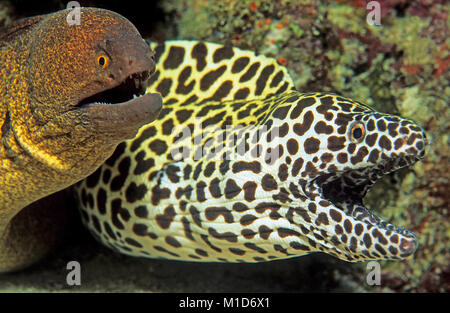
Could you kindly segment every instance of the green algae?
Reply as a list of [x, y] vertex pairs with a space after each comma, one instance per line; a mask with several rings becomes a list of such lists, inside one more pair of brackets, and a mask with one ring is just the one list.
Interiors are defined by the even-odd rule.
[[295, 36], [300, 37], [304, 34], [304, 30], [298, 25], [293, 23], [290, 23], [289, 26], [291, 30]]
[[417, 16], [410, 16], [399, 18], [391, 16], [386, 22], [389, 26], [387, 27], [375, 27], [371, 28], [372, 33], [379, 38], [384, 43], [392, 43], [396, 45], [398, 50], [403, 51], [404, 53], [403, 61], [407, 64], [412, 64], [425, 65], [433, 62], [434, 57], [433, 57], [436, 46], [432, 39], [430, 38], [419, 36], [423, 34], [424, 30], [430, 23], [431, 18], [421, 18]]
[[366, 16], [364, 10], [355, 10], [355, 8], [349, 5], [343, 5], [335, 4], [337, 5], [332, 5], [327, 8], [328, 18], [332, 24], [340, 28], [351, 32], [357, 34], [365, 35], [367, 31], [365, 23]]

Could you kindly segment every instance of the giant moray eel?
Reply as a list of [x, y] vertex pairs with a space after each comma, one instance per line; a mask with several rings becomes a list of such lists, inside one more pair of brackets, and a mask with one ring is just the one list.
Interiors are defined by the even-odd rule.
[[396, 116], [377, 112], [363, 104], [334, 94], [316, 93], [301, 93], [296, 91], [286, 69], [269, 58], [235, 48], [194, 41], [169, 41], [154, 47], [157, 60], [156, 71], [146, 92], [158, 92], [164, 97], [164, 105], [158, 120], [140, 129], [136, 137], [119, 145], [112, 157], [92, 175], [76, 186], [82, 218], [93, 234], [106, 245], [128, 255], [191, 261], [256, 262], [294, 257], [321, 250], [346, 261], [401, 259], [411, 256], [417, 247], [417, 238], [413, 233], [383, 221], [363, 205], [363, 198], [370, 187], [381, 177], [402, 167], [411, 165], [423, 157], [427, 141], [423, 129], [412, 121]]
[[143, 94], [150, 75], [154, 70], [153, 53], [132, 24], [122, 16], [106, 10], [91, 8], [81, 8], [80, 25], [68, 25], [67, 19], [68, 10], [20, 20], [0, 30], [0, 247], [0, 273], [20, 269], [40, 259], [58, 239], [61, 231], [60, 221], [64, 219], [64, 195], [58, 192], [92, 173], [111, 155], [118, 144], [124, 140], [133, 137], [141, 126], [154, 121], [162, 105], [160, 94]]

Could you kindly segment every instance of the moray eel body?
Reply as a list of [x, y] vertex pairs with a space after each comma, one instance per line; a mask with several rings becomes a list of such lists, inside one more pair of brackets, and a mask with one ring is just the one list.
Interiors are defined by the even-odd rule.
[[24, 267], [41, 258], [58, 238], [60, 229], [57, 219], [62, 217], [64, 208], [60, 208], [64, 194], [51, 195], [75, 183], [92, 173], [110, 156], [121, 141], [133, 137], [141, 126], [155, 120], [162, 104], [161, 97], [155, 93], [141, 96], [145, 91], [145, 82], [154, 70], [153, 53], [130, 22], [121, 16], [110, 11], [92, 8], [81, 8], [80, 25], [71, 25], [67, 23], [68, 10], [20, 20], [0, 31], [0, 252], [0, 272], [13, 271]]
[[170, 41], [155, 47], [157, 60], [156, 71], [148, 91], [161, 93], [165, 104], [157, 121], [140, 129], [136, 138], [121, 143], [111, 158], [97, 171], [77, 186], [83, 221], [101, 242], [119, 252], [135, 256], [192, 261], [255, 262], [295, 257], [316, 251], [322, 251], [347, 261], [386, 259], [400, 259], [410, 256], [417, 248], [417, 237], [411, 232], [388, 224], [364, 207], [362, 198], [378, 178], [399, 168], [410, 165], [423, 157], [426, 138], [423, 129], [413, 122], [397, 116], [379, 113], [360, 103], [333, 94], [317, 93], [301, 93], [295, 90], [286, 69], [271, 59], [235, 48], [193, 41]]

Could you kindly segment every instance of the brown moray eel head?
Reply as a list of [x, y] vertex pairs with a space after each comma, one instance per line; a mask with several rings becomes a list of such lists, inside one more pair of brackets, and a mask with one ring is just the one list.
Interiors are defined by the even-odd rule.
[[65, 191], [57, 192], [84, 178], [94, 171], [112, 154], [119, 143], [134, 136], [140, 127], [151, 122], [157, 117], [162, 105], [160, 94], [144, 94], [148, 79], [154, 70], [153, 53], [132, 24], [125, 18], [113, 12], [95, 8], [81, 8], [80, 25], [70, 25], [67, 15], [75, 12], [69, 10], [18, 20], [0, 31], [0, 80], [4, 88], [0, 89], [0, 273], [21, 269], [41, 259], [61, 238], [67, 209], [71, 202]]
[[156, 118], [162, 105], [160, 94], [145, 94], [146, 84], [154, 69], [153, 53], [134, 26], [125, 18], [113, 12], [95, 8], [81, 8], [80, 25], [70, 25], [67, 21], [67, 16], [72, 11], [64, 10], [43, 17], [39, 27], [35, 28], [32, 35], [27, 77], [30, 84], [30, 110], [32, 114], [27, 125], [23, 125], [23, 136], [19, 136], [22, 146], [36, 159], [58, 170], [79, 168], [79, 162], [85, 162], [84, 170], [92, 171], [94, 166], [98, 166], [111, 154], [118, 143], [135, 135], [138, 129]]

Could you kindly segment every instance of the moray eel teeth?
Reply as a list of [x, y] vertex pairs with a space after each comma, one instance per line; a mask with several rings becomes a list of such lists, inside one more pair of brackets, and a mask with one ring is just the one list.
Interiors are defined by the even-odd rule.
[[77, 107], [82, 108], [92, 106], [98, 104], [112, 104], [124, 102], [135, 99], [145, 94], [145, 91], [148, 85], [149, 78], [152, 73], [152, 70], [143, 70], [145, 71], [138, 72], [131, 74], [124, 79], [121, 83], [114, 87], [97, 93], [91, 96], [85, 98], [78, 102]]

